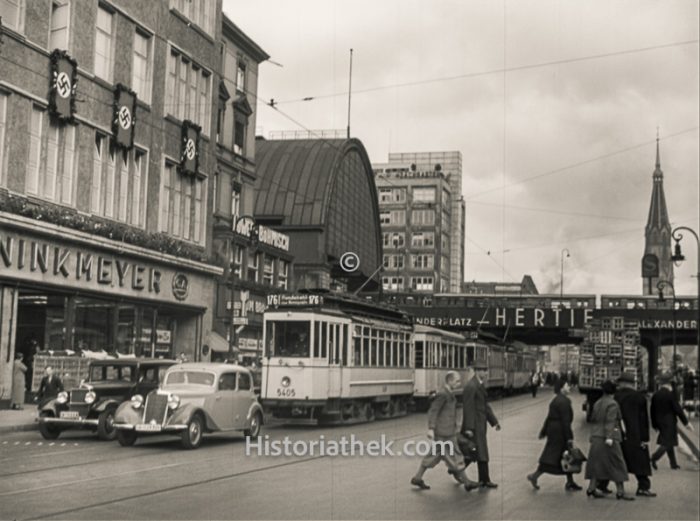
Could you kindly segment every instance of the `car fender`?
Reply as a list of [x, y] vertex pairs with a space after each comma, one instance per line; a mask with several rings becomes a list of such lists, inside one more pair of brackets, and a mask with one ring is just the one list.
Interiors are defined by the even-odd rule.
[[206, 427], [208, 430], [215, 431], [220, 430], [219, 426], [214, 421], [208, 413], [201, 407], [191, 404], [184, 404], [176, 409], [169, 417], [167, 423], [173, 425], [187, 425], [195, 414], [201, 414], [205, 421]]
[[95, 412], [101, 413], [110, 408], [117, 409], [122, 402], [122, 400], [108, 399], [104, 399], [106, 400], [101, 401], [96, 405], [93, 408]]
[[260, 412], [261, 416], [263, 420], [261, 423], [264, 423], [264, 413], [263, 409], [259, 402], [257, 400], [252, 402], [249, 408], [246, 418], [247, 422], [251, 422], [250, 421], [255, 413], [256, 412]]
[[57, 411], [57, 404], [55, 398], [42, 405], [39, 411], [39, 416], [50, 416], [54, 417], [58, 416]]
[[133, 425], [141, 423], [143, 408], [143, 406], [138, 409], [134, 409], [131, 404], [131, 401], [125, 401], [118, 406], [114, 416], [114, 422], [122, 424], [131, 424]]

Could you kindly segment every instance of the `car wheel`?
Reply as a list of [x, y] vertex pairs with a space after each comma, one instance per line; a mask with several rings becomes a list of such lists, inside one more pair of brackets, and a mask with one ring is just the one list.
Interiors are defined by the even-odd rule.
[[257, 438], [260, 433], [262, 425], [262, 414], [258, 411], [253, 414], [253, 416], [251, 419], [250, 427], [244, 431], [245, 437]]
[[101, 440], [111, 441], [115, 439], [117, 430], [114, 426], [114, 409], [109, 409], [102, 412], [98, 417], [98, 422], [97, 431], [98, 435]]
[[181, 437], [182, 444], [185, 449], [196, 449], [201, 443], [203, 431], [203, 423], [201, 417], [195, 414], [189, 422], [186, 429], [182, 432]]
[[44, 439], [49, 440], [54, 440], [58, 438], [62, 430], [57, 426], [42, 422], [39, 425], [39, 430]]
[[123, 430], [116, 430], [116, 438], [121, 446], [130, 446], [134, 445], [138, 437], [136, 433], [131, 431]]

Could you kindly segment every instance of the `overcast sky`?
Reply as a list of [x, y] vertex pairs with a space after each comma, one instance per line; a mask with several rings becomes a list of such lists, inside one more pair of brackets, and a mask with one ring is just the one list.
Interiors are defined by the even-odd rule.
[[[349, 49], [353, 47], [352, 135], [363, 141], [372, 162], [386, 162], [388, 152], [460, 150], [463, 157], [463, 193], [466, 203], [466, 280], [517, 280], [530, 273], [541, 292], [559, 292], [561, 250], [566, 247], [572, 255], [564, 263], [566, 293], [633, 294], [641, 293], [641, 259], [654, 170], [656, 127], [660, 127], [662, 165], [666, 198], [672, 223], [699, 229], [699, 74], [698, 37], [699, 3], [695, 0], [503, 0], [345, 0], [224, 0], [224, 11], [282, 67], [267, 62], [260, 67], [259, 98], [277, 100], [280, 113], [258, 102], [258, 130], [266, 136], [273, 130], [301, 130], [288, 116], [308, 129], [342, 129], [346, 127]], [[696, 245], [687, 238], [683, 244], [688, 261], [675, 271], [677, 294], [695, 294]]]

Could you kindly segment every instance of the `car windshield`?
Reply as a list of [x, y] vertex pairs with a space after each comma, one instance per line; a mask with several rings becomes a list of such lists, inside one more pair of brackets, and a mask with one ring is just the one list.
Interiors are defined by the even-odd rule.
[[95, 365], [90, 368], [89, 381], [94, 382], [110, 381], [113, 382], [131, 382], [134, 374], [134, 367], [129, 365]]
[[164, 386], [183, 385], [190, 385], [213, 386], [215, 381], [215, 376], [213, 373], [201, 371], [182, 371], [178, 370], [170, 373], [166, 377]]

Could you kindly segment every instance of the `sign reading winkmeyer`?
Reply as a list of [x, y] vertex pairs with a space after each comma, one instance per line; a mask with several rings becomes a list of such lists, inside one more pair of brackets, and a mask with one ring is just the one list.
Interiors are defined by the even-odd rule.
[[50, 239], [36, 238], [0, 230], [0, 278], [8, 278], [55, 285], [64, 285], [78, 290], [82, 289], [139, 298], [154, 299], [161, 301], [181, 302], [187, 299], [187, 293], [180, 290], [186, 285], [187, 275], [167, 267], [108, 252], [104, 252], [88, 247], [61, 244]]

